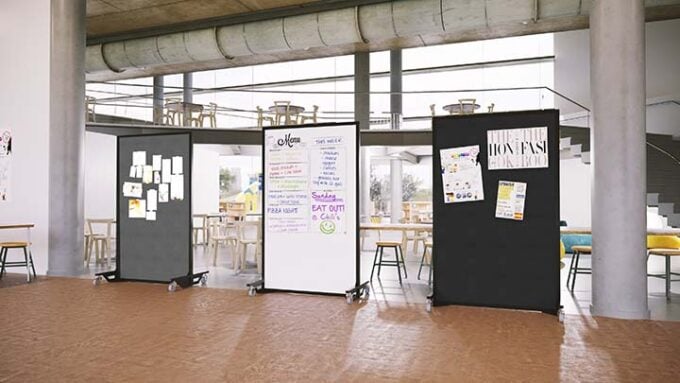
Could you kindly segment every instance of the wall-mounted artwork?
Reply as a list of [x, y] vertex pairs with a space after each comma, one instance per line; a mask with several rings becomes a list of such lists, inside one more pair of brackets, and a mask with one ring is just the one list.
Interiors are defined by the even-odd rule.
[[0, 202], [9, 201], [10, 195], [11, 170], [12, 138], [11, 131], [8, 129], [0, 129]]

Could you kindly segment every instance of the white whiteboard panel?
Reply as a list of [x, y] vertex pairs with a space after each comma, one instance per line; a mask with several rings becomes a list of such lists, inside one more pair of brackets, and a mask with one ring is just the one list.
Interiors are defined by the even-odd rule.
[[271, 289], [342, 294], [356, 284], [358, 243], [357, 184], [358, 132], [356, 124], [346, 125], [338, 125], [283, 128], [267, 128], [264, 132], [264, 288]]

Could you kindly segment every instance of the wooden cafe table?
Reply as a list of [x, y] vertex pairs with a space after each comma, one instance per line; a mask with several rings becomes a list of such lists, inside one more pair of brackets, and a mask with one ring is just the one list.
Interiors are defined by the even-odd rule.
[[378, 224], [374, 223], [360, 223], [360, 230], [365, 232], [373, 230], [378, 231], [398, 231], [402, 233], [402, 249], [406, 249], [407, 241], [406, 231], [413, 231], [417, 234], [419, 232], [424, 232], [428, 233], [432, 232], [433, 228], [433, 224], [413, 223], [380, 223]]

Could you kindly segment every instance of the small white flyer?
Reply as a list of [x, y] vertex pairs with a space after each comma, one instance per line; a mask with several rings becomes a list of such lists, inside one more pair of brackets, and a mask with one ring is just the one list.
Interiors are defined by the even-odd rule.
[[137, 166], [141, 166], [146, 165], [146, 151], [134, 151], [132, 155], [133, 157], [133, 165]]
[[500, 179], [498, 187], [498, 192], [495, 216], [498, 218], [522, 221], [524, 217], [524, 210], [526, 195], [526, 190], [527, 184], [523, 182], [504, 181]]
[[133, 165], [130, 167], [129, 176], [131, 178], [136, 178], [137, 170], [135, 165]]
[[141, 198], [142, 196], [142, 185], [141, 183], [131, 182], [124, 182], [123, 187], [123, 196], [126, 197]]
[[180, 156], [173, 156], [172, 159], [172, 174], [183, 174], [183, 158]]
[[154, 171], [153, 174], [153, 183], [156, 184], [160, 184], [161, 182], [161, 175], [160, 171]]
[[146, 220], [149, 221], [156, 221], [156, 211], [147, 211], [146, 214]]
[[142, 167], [143, 171], [143, 183], [146, 184], [151, 184], [153, 181], [153, 173], [152, 166], [148, 165], [146, 165]]
[[444, 194], [444, 203], [450, 203], [471, 202], [484, 200], [484, 195], [481, 164], [479, 163], [478, 158], [480, 152], [479, 145], [442, 149], [440, 151], [442, 182]]
[[171, 181], [171, 170], [172, 160], [170, 159], [163, 159], [162, 162], [162, 182], [165, 183], [170, 183]]
[[147, 189], [147, 205], [146, 207], [147, 211], [156, 211], [157, 209], [158, 194], [157, 190], [153, 189], [149, 189], [148, 191]]
[[184, 183], [182, 174], [173, 174], [171, 183], [170, 192], [171, 192], [170, 196], [171, 200], [184, 200]]
[[165, 203], [169, 201], [169, 184], [165, 183], [163, 183], [159, 185], [158, 201], [160, 203]]
[[160, 155], [153, 155], [152, 158], [152, 166], [154, 171], [160, 171], [161, 169], [162, 160], [162, 156]]

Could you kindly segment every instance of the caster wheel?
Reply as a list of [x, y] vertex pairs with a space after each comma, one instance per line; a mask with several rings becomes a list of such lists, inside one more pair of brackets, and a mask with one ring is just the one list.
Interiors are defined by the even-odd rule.
[[174, 292], [176, 291], [178, 286], [177, 282], [173, 281], [168, 286], [168, 292]]
[[564, 323], [565, 318], [565, 314], [563, 309], [560, 309], [558, 312], [558, 320], [560, 323]]
[[200, 286], [204, 287], [208, 285], [207, 284], [208, 278], [206, 274], [203, 274], [201, 277], [200, 282]]
[[427, 299], [426, 304], [426, 311], [429, 313], [433, 312], [432, 311], [432, 307], [433, 307], [431, 299]]
[[363, 290], [363, 298], [365, 299], [369, 299], [370, 295], [370, 290], [368, 287]]
[[94, 278], [92, 282], [94, 286], [98, 286], [98, 285], [102, 283], [100, 282], [104, 279], [102, 278], [104, 277], [98, 276]]
[[352, 304], [354, 299], [354, 295], [351, 293], [347, 293], [346, 296], [346, 302], [349, 306], [350, 305]]
[[256, 289], [252, 287], [250, 287], [248, 291], [248, 296], [254, 297], [257, 293]]

